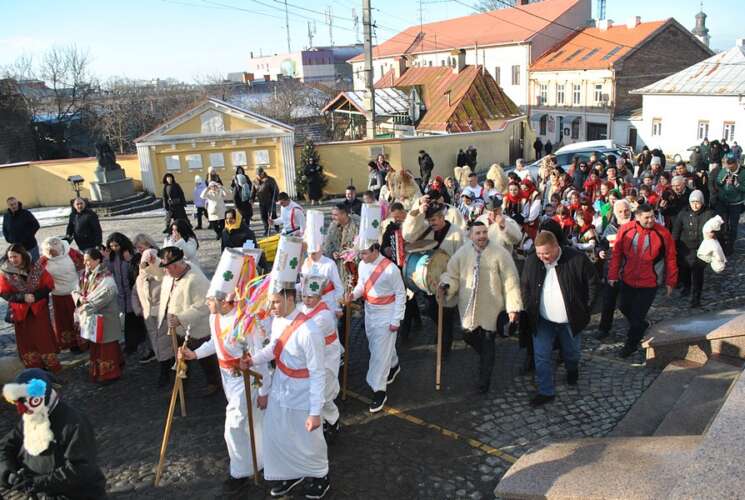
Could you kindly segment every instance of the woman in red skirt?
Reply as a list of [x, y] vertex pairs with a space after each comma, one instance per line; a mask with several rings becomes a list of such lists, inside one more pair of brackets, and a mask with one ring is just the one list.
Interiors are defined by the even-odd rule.
[[39, 368], [54, 372], [61, 370], [61, 366], [57, 357], [58, 348], [55, 340], [49, 313], [48, 296], [54, 287], [53, 278], [37, 263], [32, 263], [29, 253], [20, 244], [12, 244], [8, 248], [0, 265], [0, 296], [8, 302], [8, 313], [5, 321], [14, 323], [18, 354], [26, 368]]
[[111, 274], [103, 262], [103, 254], [98, 249], [87, 249], [84, 255], [84, 263], [85, 269], [81, 277], [78, 290], [74, 294], [80, 326], [80, 336], [90, 342], [90, 375], [94, 382], [111, 382], [121, 378], [124, 362], [119, 343], [122, 337], [122, 332], [119, 316], [119, 308], [117, 298], [117, 286]]
[[51, 237], [44, 240], [41, 246], [43, 255], [38, 261], [51, 276], [54, 281], [54, 288], [51, 294], [56, 341], [60, 350], [69, 349], [73, 352], [80, 352], [81, 341], [74, 320], [75, 305], [71, 293], [77, 288], [79, 279], [78, 272], [83, 269], [82, 255], [74, 249], [70, 249], [68, 244], [59, 238]]

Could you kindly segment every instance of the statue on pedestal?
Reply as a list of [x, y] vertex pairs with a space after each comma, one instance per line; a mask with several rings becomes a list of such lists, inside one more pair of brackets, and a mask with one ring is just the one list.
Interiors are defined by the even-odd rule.
[[106, 140], [96, 144], [96, 157], [98, 162], [98, 166], [94, 172], [96, 181], [91, 182], [91, 197], [95, 201], [111, 202], [134, 194], [134, 185], [131, 178], [126, 178], [124, 169], [116, 162], [116, 156], [114, 151]]

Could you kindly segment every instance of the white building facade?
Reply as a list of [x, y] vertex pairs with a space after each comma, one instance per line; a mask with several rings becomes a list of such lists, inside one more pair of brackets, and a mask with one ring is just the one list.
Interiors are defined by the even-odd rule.
[[745, 39], [738, 39], [735, 47], [713, 56], [653, 84], [635, 91], [643, 97], [642, 116], [635, 124], [639, 132], [639, 140], [650, 148], [659, 147], [669, 156], [680, 155], [685, 161], [690, 156], [688, 148], [701, 143], [703, 139], [726, 139], [730, 145], [736, 141], [740, 145], [745, 144]]

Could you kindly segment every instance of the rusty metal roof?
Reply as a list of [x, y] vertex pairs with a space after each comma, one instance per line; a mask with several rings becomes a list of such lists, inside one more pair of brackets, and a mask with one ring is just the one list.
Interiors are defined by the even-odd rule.
[[519, 108], [511, 101], [496, 83], [491, 75], [478, 65], [469, 65], [456, 73], [451, 67], [417, 67], [409, 68], [397, 79], [387, 74], [376, 83], [376, 89], [387, 84], [407, 92], [414, 87], [418, 88], [426, 109], [416, 128], [422, 130], [444, 132], [462, 132], [494, 129], [501, 120], [514, 118], [521, 115]]
[[697, 95], [718, 95], [725, 96], [745, 94], [745, 46], [740, 42], [738, 45], [698, 63], [645, 87], [632, 91], [636, 94], [674, 94]]

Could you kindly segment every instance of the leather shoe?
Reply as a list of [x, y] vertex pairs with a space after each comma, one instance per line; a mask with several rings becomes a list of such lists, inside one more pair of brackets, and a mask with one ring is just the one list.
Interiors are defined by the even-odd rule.
[[639, 349], [635, 346], [630, 345], [626, 344], [624, 346], [618, 356], [624, 359], [625, 359], [629, 357], [635, 352]]
[[578, 382], [579, 375], [578, 370], [569, 370], [571, 371], [567, 371], [567, 384], [571, 386], [576, 386]]
[[555, 397], [554, 395], [549, 396], [538, 393], [530, 402], [530, 407], [536, 408], [541, 406], [547, 403], [554, 401]]

